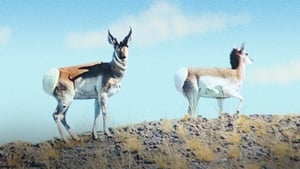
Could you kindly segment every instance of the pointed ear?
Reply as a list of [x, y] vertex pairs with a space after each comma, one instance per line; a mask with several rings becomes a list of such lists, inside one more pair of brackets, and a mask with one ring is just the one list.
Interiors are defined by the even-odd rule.
[[245, 48], [245, 43], [247, 42], [243, 42], [241, 45], [240, 51], [241, 50], [242, 52]]
[[123, 39], [122, 43], [127, 45], [130, 40], [131, 40], [132, 29], [130, 26], [130, 30], [127, 36]]
[[112, 36], [112, 35], [108, 29], [108, 42], [113, 45], [114, 45], [114, 46], [118, 44], [118, 42], [116, 38]]

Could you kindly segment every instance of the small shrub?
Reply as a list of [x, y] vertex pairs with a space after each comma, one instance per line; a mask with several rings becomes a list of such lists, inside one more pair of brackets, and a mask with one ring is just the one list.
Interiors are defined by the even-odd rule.
[[126, 149], [131, 152], [138, 152], [142, 149], [142, 145], [140, 141], [141, 140], [137, 140], [139, 139], [135, 137], [129, 137], [131, 138], [126, 138], [125, 143], [125, 149]]

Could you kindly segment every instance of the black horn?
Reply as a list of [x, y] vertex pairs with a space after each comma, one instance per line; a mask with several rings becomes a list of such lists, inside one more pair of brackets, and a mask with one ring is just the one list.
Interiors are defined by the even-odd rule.
[[241, 51], [245, 49], [245, 43], [247, 42], [243, 42], [241, 45], [240, 51], [241, 49]]
[[116, 38], [114, 37], [113, 36], [108, 29], [108, 42], [113, 45], [114, 45], [114, 46], [118, 44], [118, 42]]
[[128, 34], [123, 40], [123, 42], [122, 40], [123, 44], [126, 44], [126, 46], [131, 39], [132, 29], [130, 26], [130, 30]]

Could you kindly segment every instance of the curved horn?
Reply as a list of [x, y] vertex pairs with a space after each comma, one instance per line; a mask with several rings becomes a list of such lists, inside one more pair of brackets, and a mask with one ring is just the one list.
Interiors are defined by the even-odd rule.
[[130, 26], [130, 30], [128, 34], [123, 40], [122, 42], [127, 45], [130, 40], [131, 40], [132, 29]]
[[247, 42], [243, 42], [241, 45], [241, 46], [240, 50], [244, 50], [245, 48], [245, 43]]
[[116, 45], [118, 43], [116, 38], [114, 37], [113, 36], [108, 29], [108, 42], [113, 45]]

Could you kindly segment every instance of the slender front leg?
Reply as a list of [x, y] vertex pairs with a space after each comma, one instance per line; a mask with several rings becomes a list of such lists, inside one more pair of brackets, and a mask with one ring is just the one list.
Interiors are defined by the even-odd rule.
[[95, 99], [95, 104], [94, 102], [95, 106], [95, 109], [94, 107], [95, 113], [94, 111], [95, 115], [94, 118], [94, 122], [92, 130], [92, 135], [93, 139], [97, 139], [98, 137], [97, 133], [97, 129], [99, 121], [100, 110], [100, 106], [99, 101], [100, 103], [99, 99]]
[[237, 109], [237, 115], [239, 115], [241, 107], [242, 107], [243, 97], [241, 97], [239, 98], [240, 102]]
[[240, 94], [235, 92], [236, 93], [231, 93], [231, 96], [238, 98], [240, 100], [239, 104], [237, 108], [237, 113], [236, 111], [237, 118], [238, 118], [240, 111], [240, 110], [242, 106], [243, 98]]
[[234, 93], [236, 94], [232, 95], [240, 100], [239, 104], [237, 108], [237, 113], [236, 111], [237, 116], [237, 118], [239, 114], [242, 106], [243, 98], [239, 93]]
[[100, 99], [102, 113], [103, 115], [103, 129], [105, 134], [109, 136], [111, 136], [111, 133], [109, 131], [107, 127], [107, 120], [108, 108], [107, 103], [108, 105], [108, 97], [107, 93], [102, 93], [101, 96], [101, 101]]
[[64, 115], [62, 119], [62, 123], [65, 127], [69, 134], [71, 135], [72, 139], [79, 141], [80, 139], [73, 131], [67, 123], [66, 120], [66, 115]]

